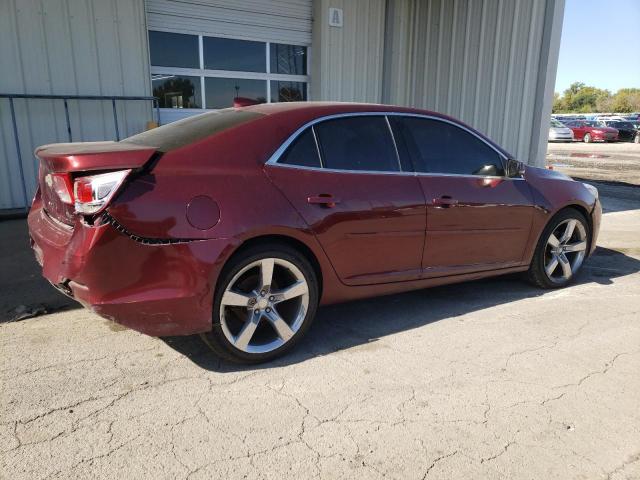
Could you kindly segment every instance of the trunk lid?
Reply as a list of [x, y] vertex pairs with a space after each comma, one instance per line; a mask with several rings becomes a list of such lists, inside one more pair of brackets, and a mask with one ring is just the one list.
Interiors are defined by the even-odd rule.
[[51, 218], [72, 226], [76, 217], [73, 203], [65, 202], [55, 190], [65, 185], [73, 192], [73, 182], [75, 178], [97, 172], [127, 169], [138, 169], [144, 166], [156, 152], [155, 148], [140, 145], [124, 144], [110, 141], [102, 142], [67, 143], [45, 145], [36, 149], [35, 154], [40, 160], [40, 166], [38, 178], [40, 193], [45, 211]]

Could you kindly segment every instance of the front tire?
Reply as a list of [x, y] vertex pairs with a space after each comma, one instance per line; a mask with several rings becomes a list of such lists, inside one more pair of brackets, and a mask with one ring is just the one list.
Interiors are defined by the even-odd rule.
[[634, 138], [633, 142], [636, 144], [640, 144], [640, 134], [637, 134]]
[[592, 139], [591, 134], [587, 133], [583, 136], [583, 142], [586, 143], [591, 143]]
[[267, 244], [251, 247], [232, 258], [221, 274], [214, 297], [212, 330], [200, 336], [215, 354], [224, 359], [237, 363], [252, 364], [266, 362], [282, 355], [294, 347], [308, 329], [314, 319], [319, 299], [318, 278], [308, 259], [295, 249], [285, 244]]
[[530, 282], [534, 285], [546, 289], [563, 287], [572, 282], [580, 269], [590, 247], [591, 232], [586, 218], [582, 213], [572, 208], [568, 208], [558, 213], [548, 224], [540, 237], [527, 275]]

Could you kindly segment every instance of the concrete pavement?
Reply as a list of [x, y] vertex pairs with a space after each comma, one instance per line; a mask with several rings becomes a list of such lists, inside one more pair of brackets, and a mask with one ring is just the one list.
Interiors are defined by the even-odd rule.
[[175, 478], [208, 479], [263, 478], [532, 479], [640, 479], [640, 199], [616, 198], [607, 201], [598, 253], [588, 261], [576, 285], [560, 291], [540, 291], [512, 277], [437, 288], [320, 309], [316, 323], [298, 349], [283, 360], [256, 368], [237, 367], [214, 359], [197, 338], [154, 339], [117, 326], [79, 308], [0, 326], [0, 479], [73, 478]]

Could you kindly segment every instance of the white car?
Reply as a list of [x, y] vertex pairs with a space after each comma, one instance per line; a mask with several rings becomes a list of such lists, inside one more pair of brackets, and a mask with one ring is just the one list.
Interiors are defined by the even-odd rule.
[[551, 118], [551, 122], [549, 131], [548, 140], [550, 142], [574, 142], [574, 135], [572, 130], [554, 118]]

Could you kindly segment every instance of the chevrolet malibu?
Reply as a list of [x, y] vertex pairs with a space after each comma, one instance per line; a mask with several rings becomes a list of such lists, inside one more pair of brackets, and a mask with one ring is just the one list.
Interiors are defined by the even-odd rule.
[[250, 364], [269, 360], [291, 349], [309, 328], [318, 306], [521, 271], [539, 288], [557, 288], [570, 283], [595, 247], [602, 212], [596, 189], [553, 171], [524, 165], [479, 132], [447, 116], [415, 109], [377, 105], [324, 103], [287, 103], [259, 105], [206, 113], [136, 135], [119, 142], [53, 144], [35, 150], [40, 161], [39, 184], [28, 219], [32, 246], [45, 276], [52, 284], [101, 316], [153, 336], [200, 334], [217, 356]]

